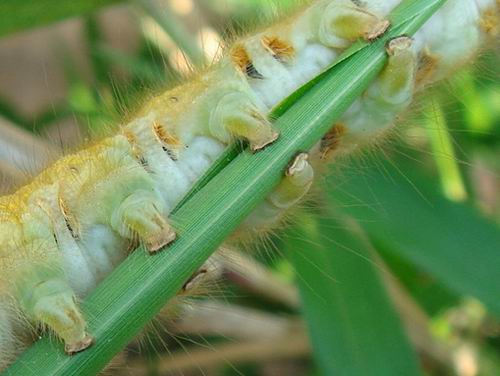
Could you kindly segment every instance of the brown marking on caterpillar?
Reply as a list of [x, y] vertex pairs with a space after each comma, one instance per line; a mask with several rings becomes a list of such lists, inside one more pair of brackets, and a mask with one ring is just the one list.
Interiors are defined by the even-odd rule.
[[176, 137], [168, 132], [163, 125], [157, 122], [153, 122], [153, 131], [156, 137], [161, 143], [174, 146], [182, 146], [182, 142]]
[[123, 133], [128, 142], [133, 146], [136, 146], [137, 144], [137, 139], [135, 135], [131, 132], [127, 130], [126, 129]]
[[329, 132], [322, 138], [320, 145], [321, 160], [326, 160], [333, 152], [337, 150], [338, 146], [339, 146], [341, 137], [347, 132], [347, 127], [343, 124], [340, 123], [333, 126]]
[[416, 82], [417, 86], [419, 86], [427, 81], [434, 73], [439, 66], [440, 62], [439, 58], [431, 53], [426, 49], [425, 49], [421, 55], [419, 59], [419, 64], [416, 75]]
[[79, 173], [79, 169], [76, 167], [71, 165], [68, 167], [71, 172], [76, 175]]
[[176, 137], [170, 133], [158, 122], [154, 122], [152, 127], [154, 135], [158, 141], [162, 146], [162, 148], [168, 155], [173, 161], [177, 161], [178, 158], [175, 152], [168, 147], [169, 146], [179, 147], [182, 146], [182, 142]]
[[138, 146], [138, 143], [137, 138], [135, 134], [127, 130], [126, 129], [123, 133], [129, 144], [131, 145], [134, 156], [138, 159], [140, 159], [141, 154], [142, 154]]
[[138, 141], [136, 135], [133, 133], [127, 130], [126, 129], [123, 133], [128, 142], [131, 146], [132, 150], [132, 153], [135, 159], [138, 160], [141, 165], [145, 170], [149, 172], [149, 166], [148, 162], [144, 157], [142, 153], [142, 151], [138, 145]]
[[239, 70], [244, 71], [245, 69], [251, 62], [250, 58], [245, 48], [242, 44], [237, 44], [232, 48], [231, 53], [231, 58], [233, 62], [238, 68]]
[[289, 43], [283, 40], [276, 36], [265, 36], [261, 39], [261, 43], [266, 50], [278, 61], [284, 62], [292, 58], [295, 54], [295, 48]]
[[249, 77], [257, 79], [262, 79], [264, 78], [261, 73], [257, 71], [246, 49], [243, 44], [239, 43], [234, 46], [231, 51], [230, 55], [233, 62], [239, 70]]
[[[495, 36], [499, 34], [500, 30], [499, 25], [500, 27], [500, 17], [496, 9], [490, 8], [483, 13], [480, 22], [480, 26], [483, 31], [487, 34], [491, 36]], [[500, 7], [500, 0], [499, 5]]]
[[70, 232], [71, 236], [76, 240], [80, 239], [79, 231], [77, 231], [77, 226], [72, 224], [73, 221], [69, 213], [69, 209], [62, 197], [58, 197], [58, 203], [61, 214], [62, 214], [66, 224], [66, 226]]

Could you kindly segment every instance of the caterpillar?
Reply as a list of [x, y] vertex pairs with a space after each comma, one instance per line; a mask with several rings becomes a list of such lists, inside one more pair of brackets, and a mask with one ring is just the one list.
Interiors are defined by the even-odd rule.
[[[5, 367], [32, 337], [36, 327], [48, 328], [63, 341], [68, 354], [83, 351], [92, 344], [92, 333], [87, 333], [85, 320], [76, 301], [84, 297], [123, 260], [134, 244], [142, 242], [150, 253], [155, 253], [175, 240], [177, 233], [168, 220], [169, 213], [202, 175], [235, 139], [245, 139], [253, 152], [258, 152], [280, 137], [268, 115], [278, 103], [332, 64], [343, 51], [359, 38], [371, 41], [382, 35], [390, 26], [387, 16], [401, 0], [319, 0], [307, 5], [294, 15], [258, 33], [237, 40], [218, 62], [186, 83], [153, 98], [113, 135], [61, 159], [14, 193], [0, 198], [1, 289], [0, 312], [0, 367]], [[277, 224], [284, 213], [305, 196], [314, 180], [315, 167], [375, 142], [391, 127], [396, 116], [410, 105], [414, 93], [448, 76], [451, 70], [467, 63], [498, 30], [500, 4], [493, 0], [449, 0], [414, 37], [400, 36], [387, 43], [388, 64], [363, 97], [355, 102], [328, 134], [308, 153], [299, 154], [290, 164], [281, 183], [242, 225], [245, 230], [265, 229]]]

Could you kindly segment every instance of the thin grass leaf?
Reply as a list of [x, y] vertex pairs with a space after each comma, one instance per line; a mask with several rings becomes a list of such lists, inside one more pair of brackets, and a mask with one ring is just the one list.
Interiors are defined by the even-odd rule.
[[304, 315], [308, 324], [315, 356], [319, 367], [323, 375], [332, 375], [355, 376], [362, 375], [379, 376], [415, 376], [420, 374], [416, 356], [407, 339], [397, 314], [394, 310], [381, 280], [371, 246], [360, 231], [346, 220], [327, 211], [314, 216], [303, 213], [299, 224], [286, 233], [286, 253], [289, 257], [296, 272], [296, 280], [300, 290]]
[[332, 189], [329, 193], [330, 198], [345, 212], [357, 219], [370, 236], [376, 243], [413, 263], [436, 278], [453, 291], [462, 295], [471, 295], [479, 299], [496, 315], [500, 317], [500, 256], [500, 232], [498, 226], [483, 217], [469, 206], [449, 201], [439, 194], [435, 186], [429, 186], [428, 179], [416, 173], [416, 168], [407, 164], [391, 165], [386, 163], [381, 166], [368, 165], [363, 167], [364, 174], [349, 176], [339, 189]]
[[72, 357], [65, 355], [59, 342], [45, 338], [39, 341], [21, 356], [15, 364], [6, 371], [6, 375], [93, 375], [102, 369], [114, 355], [123, 349], [179, 290], [184, 283], [279, 181], [289, 161], [300, 151], [310, 149], [330, 129], [331, 125], [362, 93], [383, 67], [387, 59], [384, 46], [388, 39], [403, 34], [413, 34], [446, 0], [407, 0], [398, 9], [393, 19], [395, 27], [383, 38], [356, 53], [336, 66], [291, 108], [275, 122], [281, 131], [280, 140], [266, 149], [254, 155], [246, 151], [241, 154], [170, 217], [180, 234], [178, 240], [169, 248], [152, 257], [147, 255], [145, 249], [138, 249], [98, 286], [82, 305], [82, 309], [89, 322], [89, 330], [97, 339], [93, 347]]
[[68, 18], [90, 13], [94, 12], [103, 7], [123, 1], [124, 0], [74, 0], [68, 1], [46, 0], [2, 0], [0, 3], [0, 36], [48, 24]]

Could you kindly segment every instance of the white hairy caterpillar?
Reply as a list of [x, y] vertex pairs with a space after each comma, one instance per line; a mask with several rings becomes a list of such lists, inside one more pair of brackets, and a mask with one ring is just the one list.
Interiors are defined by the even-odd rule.
[[[272, 107], [301, 84], [312, 78], [333, 62], [339, 52], [360, 36], [372, 38], [383, 32], [388, 25], [382, 18], [400, 1], [382, 2], [318, 1], [286, 25], [278, 25], [269, 30], [236, 43], [225, 59], [196, 81], [168, 92], [153, 101], [119, 134], [79, 153], [65, 158], [13, 195], [2, 198], [2, 252], [6, 253], [2, 285], [5, 290], [3, 301], [6, 316], [13, 307], [21, 311], [30, 322], [46, 325], [65, 341], [68, 352], [80, 351], [90, 344], [84, 322], [73, 299], [74, 294], [83, 297], [124, 257], [128, 242], [138, 237], [153, 252], [173, 240], [175, 233], [167, 222], [168, 213], [234, 137], [246, 138], [255, 151], [277, 138], [266, 115]], [[456, 58], [471, 55], [492, 28], [485, 15], [496, 15], [498, 10], [493, 2], [456, 1], [449, 3], [416, 37], [412, 47], [409, 38], [397, 38], [387, 47], [391, 57], [388, 67], [362, 100], [358, 101], [342, 120], [342, 127], [336, 127], [312, 153], [324, 157], [349, 150], [368, 142], [391, 123], [395, 114], [407, 107], [414, 91], [414, 77], [422, 85], [443, 78], [450, 66], [457, 66]], [[258, 212], [247, 221], [246, 226], [258, 227], [267, 225], [285, 209], [294, 204], [307, 190], [312, 180], [312, 169], [302, 155], [292, 164], [289, 175]], [[11, 338], [15, 330], [5, 319], [5, 339]], [[215, 82], [224, 82], [215, 92], [210, 90]], [[438, 27], [451, 29], [441, 35], [434, 30]], [[417, 73], [416, 56], [424, 62]], [[443, 35], [452, 39], [443, 44]], [[6, 339], [7, 351], [12, 350]]]

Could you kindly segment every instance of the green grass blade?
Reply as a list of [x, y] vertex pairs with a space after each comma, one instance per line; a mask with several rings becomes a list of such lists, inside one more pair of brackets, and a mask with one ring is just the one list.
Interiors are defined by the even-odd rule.
[[[405, 164], [399, 166], [384, 164], [383, 168], [372, 166], [363, 166], [363, 174], [350, 176], [340, 189], [332, 189], [329, 195], [342, 209], [355, 217], [375, 242], [417, 265], [457, 293], [475, 296], [488, 306], [492, 312], [500, 317], [500, 232], [498, 226], [484, 218], [473, 209], [465, 205], [449, 201], [437, 193], [438, 189], [428, 186], [428, 179], [411, 172], [417, 169], [413, 166]], [[328, 181], [333, 185], [335, 181], [333, 178]]]
[[82, 308], [89, 321], [89, 330], [97, 339], [93, 347], [72, 357], [64, 356], [61, 343], [45, 338], [39, 341], [21, 356], [15, 364], [6, 371], [6, 375], [93, 375], [102, 369], [114, 355], [123, 349], [177, 292], [181, 286], [279, 181], [289, 161], [297, 152], [311, 148], [364, 90], [382, 68], [386, 60], [384, 48], [387, 39], [402, 34], [413, 34], [446, 0], [409, 0], [404, 2], [400, 16], [415, 15], [401, 26], [395, 18], [395, 27], [386, 36], [337, 65], [313, 88], [279, 119], [275, 125], [281, 129], [281, 139], [266, 149], [254, 155], [247, 152], [241, 154], [219, 174], [182, 206], [171, 218], [180, 233], [179, 239], [170, 247], [154, 257], [147, 256], [144, 249], [138, 249], [119, 266], [83, 303]]
[[78, 16], [90, 13], [109, 5], [123, 1], [124, 0], [74, 0], [68, 1], [46, 0], [2, 0], [0, 3], [0, 36], [2, 36], [15, 32], [24, 30], [62, 20], [66, 18]]
[[397, 314], [394, 310], [388, 297], [380, 277], [370, 244], [359, 231], [351, 231], [352, 224], [329, 213], [320, 217], [303, 215], [298, 225], [286, 234], [286, 253], [289, 257], [296, 272], [305, 317], [308, 324], [315, 356], [319, 367], [324, 375], [356, 376], [360, 375], [381, 376], [414, 376], [420, 374], [416, 357], [406, 337]]

